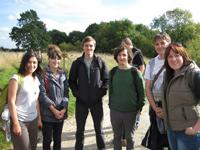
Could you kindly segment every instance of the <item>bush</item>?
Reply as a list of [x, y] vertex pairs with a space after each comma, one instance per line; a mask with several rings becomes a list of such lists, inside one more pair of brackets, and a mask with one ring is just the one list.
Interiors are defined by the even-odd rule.
[[196, 38], [198, 39], [194, 39], [188, 42], [187, 43], [187, 49], [190, 56], [198, 65], [199, 67], [200, 65], [200, 54], [199, 56], [200, 52], [200, 43], [199, 45], [200, 41], [200, 38]]
[[74, 45], [70, 43], [64, 43], [66, 42], [59, 44], [60, 49], [63, 51], [69, 51], [67, 52], [72, 51], [79, 51], [80, 49], [79, 48], [79, 44], [78, 43], [75, 45]]

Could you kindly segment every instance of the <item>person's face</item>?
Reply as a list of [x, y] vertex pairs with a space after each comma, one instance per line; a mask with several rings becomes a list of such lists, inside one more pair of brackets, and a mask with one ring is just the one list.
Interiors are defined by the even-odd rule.
[[36, 70], [38, 66], [38, 62], [36, 57], [31, 57], [28, 61], [25, 67], [26, 71], [28, 74], [33, 74], [31, 73], [35, 72], [35, 70]]
[[155, 45], [155, 49], [158, 55], [164, 55], [166, 47], [167, 48], [169, 44], [169, 42], [163, 39], [158, 39], [155, 43], [154, 47]]
[[131, 44], [126, 44], [127, 49], [132, 50], [133, 49], [133, 45]]
[[170, 50], [169, 54], [167, 58], [168, 63], [171, 68], [176, 71], [178, 71], [183, 65], [183, 58], [180, 54], [173, 52], [175, 51]]
[[95, 47], [94, 41], [87, 41], [89, 42], [85, 42], [83, 45], [83, 49], [86, 57], [92, 57], [94, 53]]
[[49, 58], [49, 67], [53, 69], [57, 69], [59, 67], [61, 60], [60, 58], [56, 57], [54, 58]]
[[117, 57], [117, 62], [119, 66], [124, 66], [128, 64], [128, 54], [127, 49], [125, 49], [119, 53]]

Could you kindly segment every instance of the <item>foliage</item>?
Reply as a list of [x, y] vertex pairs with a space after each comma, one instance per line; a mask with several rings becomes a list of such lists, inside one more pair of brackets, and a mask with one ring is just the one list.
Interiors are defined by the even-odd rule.
[[74, 44], [78, 41], [79, 42], [81, 42], [84, 37], [83, 33], [79, 31], [73, 31], [69, 33], [68, 38], [69, 36], [69, 41], [73, 44]]
[[2, 150], [6, 150], [11, 149], [11, 143], [6, 141], [6, 139], [3, 131], [0, 131], [0, 149]]
[[139, 24], [135, 26], [136, 33], [133, 38], [132, 40], [135, 46], [141, 49], [144, 55], [148, 57], [153, 57], [155, 54], [153, 43], [152, 41], [153, 37], [157, 32], [157, 31], [150, 30], [147, 26], [140, 24]]
[[151, 27], [154, 28], [158, 29], [162, 32], [174, 30], [181, 29], [182, 26], [188, 24], [192, 23], [193, 22], [192, 19], [192, 15], [189, 11], [180, 9], [178, 8], [177, 8], [173, 10], [170, 10], [165, 13], [161, 16], [157, 18], [157, 17], [153, 19], [153, 23], [152, 21]]
[[[129, 20], [128, 19], [124, 19], [122, 20], [118, 20], [107, 22], [102, 22], [99, 24], [94, 23], [88, 26], [84, 33], [85, 35], [89, 35], [93, 36], [96, 39], [97, 43], [96, 51], [98, 52], [109, 53], [113, 53], [114, 48], [120, 45], [123, 38], [128, 37], [133, 41], [134, 45], [142, 50], [145, 55], [150, 56], [152, 56], [152, 51], [148, 51], [153, 48], [152, 47], [152, 40], [151, 40], [155, 32], [149, 29], [148, 27], [141, 24], [135, 25]], [[145, 51], [143, 51], [144, 48]]]
[[59, 44], [59, 48], [63, 51], [77, 51], [81, 50], [80, 46], [80, 42], [76, 42], [74, 45], [70, 43], [64, 43], [66, 42]]
[[[12, 68], [11, 66], [10, 68], [8, 68], [2, 71], [0, 71], [1, 80], [0, 81], [0, 89], [3, 89], [8, 82], [12, 74], [16, 73], [17, 71], [15, 67]], [[3, 150], [9, 149], [11, 147], [11, 143], [6, 141], [5, 134], [1, 129], [0, 132], [0, 149]], [[0, 121], [0, 128], [2, 128], [3, 122]], [[0, 109], [2, 109], [1, 107]]]
[[135, 31], [135, 27], [134, 26], [130, 20], [124, 19], [126, 20], [112, 21], [111, 21], [108, 23], [103, 22], [99, 24], [99, 30], [96, 31], [94, 36], [97, 41], [97, 51], [109, 53], [112, 52], [112, 49], [120, 45], [122, 39], [126, 37], [133, 37]]
[[16, 45], [18, 48], [21, 47], [26, 50], [34, 49], [38, 50], [43, 49], [46, 47], [49, 42], [49, 37], [46, 30], [45, 24], [41, 21], [40, 22], [39, 18], [34, 10], [30, 10], [20, 14], [20, 18], [16, 20], [18, 20], [18, 25], [17, 27], [13, 27], [10, 33], [10, 37], [15, 43], [16, 41]]
[[84, 36], [91, 35], [89, 36], [95, 37], [96, 32], [100, 29], [100, 26], [98, 24], [94, 23], [92, 24], [90, 24], [86, 29], [84, 33]]
[[188, 53], [189, 51], [190, 56], [198, 65], [199, 67], [200, 65], [200, 54], [199, 56], [200, 52], [200, 43], [199, 45], [200, 41], [200, 37], [195, 39], [194, 39], [190, 41], [188, 41], [187, 47]]
[[154, 18], [152, 23], [151, 25], [152, 29], [157, 29], [161, 31], [162, 32], [166, 32], [172, 37], [172, 41], [178, 42], [183, 44], [184, 46], [189, 39], [194, 38], [195, 38], [195, 24], [192, 19], [192, 15], [189, 11], [176, 8], [176, 9], [168, 11], [161, 16], [157, 18]]
[[65, 32], [62, 32], [54, 29], [54, 30], [48, 32], [49, 37], [50, 35], [51, 43], [54, 44], [59, 45], [60, 44], [68, 41], [68, 37]]

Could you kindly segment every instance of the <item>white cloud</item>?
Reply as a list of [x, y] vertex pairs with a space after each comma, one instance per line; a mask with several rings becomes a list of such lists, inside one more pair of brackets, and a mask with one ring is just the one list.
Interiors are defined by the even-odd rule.
[[45, 18], [47, 19], [44, 19], [44, 21], [48, 30], [56, 29], [60, 31], [66, 32], [67, 34], [72, 31], [77, 30], [77, 31], [81, 31], [83, 32], [86, 28], [89, 25], [87, 24], [81, 23], [81, 26], [80, 24], [68, 21], [65, 21], [61, 22], [49, 19]]
[[0, 27], [0, 39], [1, 45], [0, 46], [2, 46], [6, 48], [12, 48], [16, 47], [14, 42], [12, 41], [11, 40], [9, 37], [10, 28], [6, 27]]
[[[197, 1], [193, 0], [190, 0], [190, 3], [188, 3], [188, 0], [182, 1], [184, 0], [170, 0], [166, 1], [154, 0], [135, 0], [131, 3], [129, 5], [125, 5], [121, 6], [117, 5], [112, 6], [112, 5], [107, 6], [100, 0], [73, 0], [69, 1], [63, 0], [52, 0], [48, 1], [44, 0], [28, 0], [32, 7], [35, 8], [41, 20], [44, 21], [47, 26], [48, 30], [54, 29], [58, 29], [64, 31], [68, 33], [74, 30], [84, 31], [87, 26], [94, 22], [99, 23], [102, 21], [106, 21], [117, 20], [126, 18], [130, 20], [134, 23], [140, 23], [148, 25], [152, 22], [153, 18], [161, 15], [167, 11], [179, 7], [185, 9], [189, 9], [194, 14], [194, 18], [196, 21], [196, 18], [200, 20], [200, 16], [198, 12], [198, 8]], [[25, 0], [17, 0], [22, 2], [23, 4]]]

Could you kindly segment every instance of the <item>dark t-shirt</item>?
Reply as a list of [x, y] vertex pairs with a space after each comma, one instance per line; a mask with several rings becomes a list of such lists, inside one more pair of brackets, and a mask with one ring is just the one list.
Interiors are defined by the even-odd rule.
[[142, 53], [140, 49], [134, 47], [132, 50], [133, 54], [133, 56], [132, 65], [136, 67], [137, 68], [139, 68], [139, 66], [144, 65], [144, 59]]

